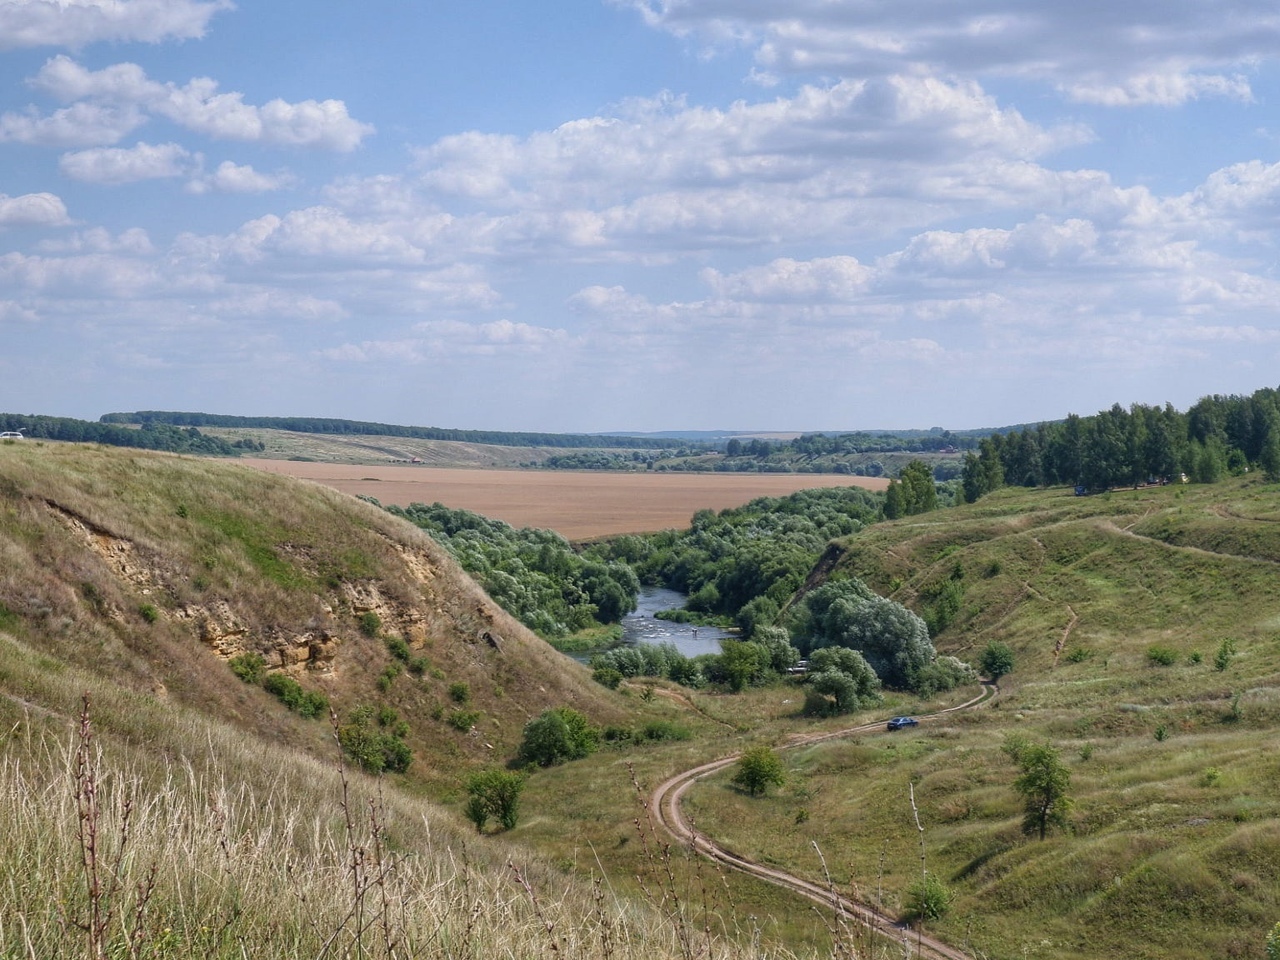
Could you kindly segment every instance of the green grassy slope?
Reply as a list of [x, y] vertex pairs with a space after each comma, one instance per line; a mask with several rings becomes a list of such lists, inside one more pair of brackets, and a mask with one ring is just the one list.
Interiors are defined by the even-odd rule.
[[[238, 681], [226, 662], [244, 652], [261, 654], [269, 670], [287, 673], [306, 690], [325, 694], [341, 715], [359, 705], [392, 708], [409, 724], [408, 741], [416, 756], [408, 780], [447, 797], [474, 765], [503, 761], [513, 754], [525, 721], [550, 706], [571, 704], [603, 724], [625, 713], [622, 701], [495, 606], [428, 536], [376, 508], [320, 486], [274, 477], [229, 463], [81, 446], [22, 443], [0, 447], [0, 630], [57, 659], [101, 671], [138, 690], [167, 697], [254, 732], [316, 752], [328, 751], [329, 724], [291, 714], [263, 690]], [[387, 638], [405, 641], [420, 670], [380, 679], [401, 665], [387, 649]], [[457, 730], [449, 719], [462, 708], [478, 713], [472, 730]], [[460, 705], [449, 692], [465, 683], [470, 702]]]
[[[551, 705], [571, 704], [602, 724], [664, 711], [608, 691], [497, 609], [427, 536], [378, 509], [318, 486], [272, 477], [230, 464], [77, 445], [0, 444], [0, 878], [0, 956], [17, 958], [472, 957], [547, 955], [628, 960], [686, 956], [690, 920], [619, 898], [600, 878], [575, 877], [500, 836], [479, 837], [459, 827], [458, 786], [468, 771], [512, 756], [525, 721]], [[247, 650], [261, 654], [270, 668], [328, 696], [340, 715], [359, 704], [393, 708], [407, 723], [415, 760], [407, 775], [374, 780], [340, 765], [328, 723], [300, 718], [263, 690], [237, 680], [226, 660]], [[401, 638], [430, 668], [378, 684], [392, 658], [384, 638]], [[479, 719], [472, 731], [457, 731], [448, 721], [461, 682]], [[452, 801], [444, 809], [421, 794]], [[379, 635], [366, 635], [374, 613]]]
[[[848, 541], [832, 575], [857, 574], [878, 590], [925, 613], [959, 582], [959, 605], [936, 641], [940, 651], [973, 660], [991, 639], [1007, 642], [1018, 659], [993, 706], [903, 732], [790, 752], [791, 783], [764, 802], [748, 801], [720, 782], [695, 791], [689, 805], [700, 826], [749, 856], [819, 874], [812, 845], [820, 844], [834, 876], [897, 910], [920, 869], [920, 848], [908, 792], [913, 788], [924, 828], [926, 863], [956, 894], [950, 914], [933, 929], [989, 958], [1179, 958], [1262, 957], [1264, 938], [1280, 911], [1280, 489], [1242, 479], [1210, 487], [1162, 487], [1077, 499], [1068, 491], [1002, 491], [973, 505], [872, 527]], [[1000, 747], [1010, 733], [1057, 747], [1071, 770], [1075, 803], [1069, 832], [1054, 832], [1043, 842], [1022, 836], [1020, 800], [1011, 787], [1018, 771]], [[1235, 653], [1215, 663], [1225, 638]]]

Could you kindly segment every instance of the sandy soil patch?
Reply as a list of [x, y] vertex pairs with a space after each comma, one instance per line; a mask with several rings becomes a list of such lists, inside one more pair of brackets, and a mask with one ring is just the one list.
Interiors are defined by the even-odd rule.
[[315, 481], [354, 495], [373, 496], [384, 504], [441, 503], [453, 508], [463, 508], [522, 527], [528, 526], [552, 529], [571, 540], [687, 527], [694, 511], [705, 508], [718, 510], [741, 505], [760, 496], [780, 496], [803, 489], [854, 486], [877, 491], [887, 487], [886, 479], [817, 474], [742, 474], [628, 473], [444, 469], [427, 467], [330, 464], [245, 458], [239, 462], [269, 472]]

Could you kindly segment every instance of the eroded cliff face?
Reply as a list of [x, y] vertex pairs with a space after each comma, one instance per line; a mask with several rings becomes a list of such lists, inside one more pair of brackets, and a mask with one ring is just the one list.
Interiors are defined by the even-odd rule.
[[[457, 595], [458, 573], [441, 578], [441, 558], [422, 547], [387, 540], [400, 569], [394, 573], [414, 583], [417, 602], [389, 594], [377, 580], [339, 581], [328, 592], [315, 594], [312, 614], [300, 625], [269, 624], [241, 609], [236, 599], [214, 596], [199, 602], [170, 602], [179, 594], [178, 581], [189, 579], [162, 555], [113, 532], [50, 499], [44, 503], [50, 515], [100, 560], [125, 594], [134, 594], [150, 618], [184, 626], [223, 661], [251, 652], [264, 656], [267, 669], [334, 675], [340, 670], [340, 651], [358, 641], [361, 624], [378, 623], [378, 633], [403, 639], [413, 651], [424, 649], [435, 639], [453, 637], [501, 651], [503, 643], [498, 620], [503, 615], [488, 599]], [[115, 592], [96, 589], [82, 599], [87, 611], [122, 626], [130, 620], [119, 602], [106, 598]]]

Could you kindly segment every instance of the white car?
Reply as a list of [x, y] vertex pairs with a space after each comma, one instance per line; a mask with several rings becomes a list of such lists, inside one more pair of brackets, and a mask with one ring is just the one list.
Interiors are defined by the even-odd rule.
[[22, 432], [8, 431], [0, 433], [0, 440], [19, 440], [24, 439]]

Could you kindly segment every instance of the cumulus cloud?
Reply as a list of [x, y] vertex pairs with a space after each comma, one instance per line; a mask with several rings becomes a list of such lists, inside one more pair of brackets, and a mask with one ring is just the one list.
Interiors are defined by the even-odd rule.
[[277, 98], [259, 106], [245, 103], [241, 92], [219, 92], [217, 81], [198, 77], [183, 85], [153, 81], [137, 64], [120, 63], [93, 72], [63, 54], [48, 60], [29, 84], [33, 89], [71, 106], [42, 117], [35, 109], [0, 116], [0, 140], [57, 145], [106, 145], [114, 143], [150, 118], [158, 117], [211, 138], [261, 143], [276, 146], [315, 148], [346, 152], [357, 148], [374, 127], [353, 119], [342, 100], [308, 100], [292, 103]]
[[1172, 0], [1157, 4], [1064, 4], [1055, 0], [977, 0], [959, 5], [948, 0], [763, 0], [730, 6], [716, 0], [612, 0], [617, 5], [637, 8], [650, 26], [701, 39], [710, 46], [742, 45], [754, 50], [759, 70], [766, 76], [782, 72], [860, 77], [922, 70], [946, 75], [1028, 77], [1057, 86], [1074, 98], [1107, 105], [1177, 104], [1205, 96], [1249, 97], [1250, 89], [1240, 70], [1280, 56], [1280, 15], [1273, 6], [1253, 0], [1225, 0], [1208, 6], [1200, 0]]
[[11, 226], [43, 226], [50, 227], [66, 225], [70, 222], [66, 208], [62, 200], [55, 195], [48, 193], [36, 193], [10, 197], [0, 193], [0, 228]]
[[223, 161], [213, 173], [201, 176], [189, 182], [188, 191], [195, 193], [216, 192], [238, 194], [248, 194], [270, 192], [288, 187], [296, 183], [296, 178], [287, 172], [268, 174], [257, 171], [251, 165], [238, 165], [230, 161]]
[[945, 219], [971, 204], [1013, 205], [1033, 196], [1060, 197], [1065, 185], [1034, 161], [1043, 154], [1088, 140], [1090, 132], [1074, 124], [1045, 128], [998, 104], [975, 83], [897, 76], [805, 87], [792, 96], [754, 104], [739, 102], [724, 110], [692, 106], [672, 97], [630, 102], [614, 116], [586, 118], [522, 138], [472, 132], [444, 138], [416, 155], [419, 187], [442, 204], [455, 201], [482, 206], [502, 220], [493, 224], [496, 240], [551, 251], [556, 247], [598, 256], [672, 257], [687, 249], [844, 234], [862, 229], [880, 232]]
[[202, 37], [214, 13], [234, 7], [230, 0], [0, 0], [0, 50], [25, 47], [56, 46], [79, 48], [98, 42], [151, 42]]
[[199, 159], [178, 144], [170, 143], [155, 145], [140, 142], [131, 148], [97, 148], [65, 154], [60, 158], [59, 169], [65, 176], [84, 182], [113, 185], [149, 180], [180, 177], [189, 173]]
[[0, 116], [0, 141], [41, 146], [66, 147], [114, 144], [147, 121], [145, 117], [136, 107], [85, 103], [78, 103], [44, 116], [32, 111], [22, 113], [6, 112]]

